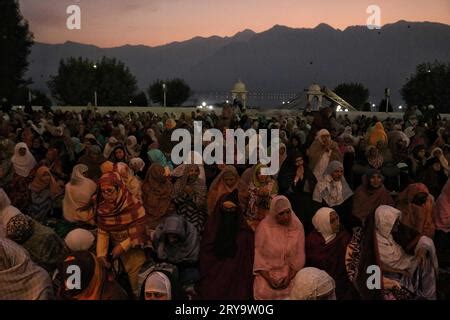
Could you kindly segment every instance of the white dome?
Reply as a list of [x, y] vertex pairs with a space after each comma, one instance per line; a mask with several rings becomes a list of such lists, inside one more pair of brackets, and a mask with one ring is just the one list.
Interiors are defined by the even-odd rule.
[[246, 86], [240, 79], [234, 86], [233, 90], [231, 91], [234, 92], [239, 93], [243, 93], [247, 92], [246, 87]]

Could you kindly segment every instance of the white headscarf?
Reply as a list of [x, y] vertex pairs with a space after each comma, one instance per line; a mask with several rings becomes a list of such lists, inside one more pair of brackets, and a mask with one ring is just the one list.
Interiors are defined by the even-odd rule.
[[[129, 154], [133, 157], [138, 157], [140, 153], [137, 149], [138, 144], [137, 139], [135, 136], [132, 135], [128, 137], [126, 142], [126, 146], [125, 146]], [[130, 143], [130, 144], [127, 143], [131, 142]]]
[[79, 222], [77, 221], [87, 222], [93, 218], [93, 213], [89, 211], [78, 211], [79, 208], [86, 206], [97, 189], [97, 184], [82, 174], [88, 171], [88, 166], [82, 164], [74, 166], [70, 182], [65, 187], [65, 193], [63, 203], [63, 214], [65, 219], [70, 222]]
[[332, 173], [338, 169], [343, 167], [342, 163], [338, 161], [333, 161], [329, 163], [329, 164], [325, 173], [322, 177], [317, 184], [313, 194], [313, 200], [321, 203], [324, 199], [329, 207], [334, 207], [340, 205], [349, 198], [353, 195], [353, 193], [348, 184], [344, 176], [343, 175], [340, 181], [335, 181], [331, 176]]
[[290, 300], [316, 300], [321, 297], [326, 296], [330, 296], [330, 300], [336, 300], [336, 297], [334, 293], [335, 287], [335, 282], [332, 277], [327, 274], [326, 272], [316, 268], [308, 267], [300, 270], [296, 275], [293, 281], [293, 286], [290, 295]]
[[109, 158], [114, 148], [119, 142], [115, 137], [111, 137], [108, 139], [108, 143], [105, 146], [103, 153], [103, 156], [107, 159]]
[[87, 230], [83, 229], [75, 229], [70, 232], [69, 232], [65, 238], [65, 242], [68, 248], [73, 251], [75, 252], [82, 251], [88, 251], [92, 246], [95, 240], [95, 238], [93, 234]]
[[[25, 143], [21, 142], [21, 143], [16, 144], [14, 154], [11, 160], [13, 164], [16, 173], [20, 176], [24, 177], [28, 177], [28, 176], [30, 172], [37, 164], [37, 163], [34, 157], [29, 150], [27, 145]], [[19, 155], [19, 151], [22, 147], [26, 149], [26, 153], [23, 157]]]
[[138, 158], [132, 158], [129, 163], [130, 168], [132, 168], [135, 172], [139, 172], [143, 171], [144, 167], [145, 167], [145, 163], [141, 158], [137, 157]]
[[164, 273], [160, 272], [152, 272], [148, 277], [145, 283], [145, 292], [156, 292], [166, 294], [168, 298], [168, 300], [172, 300], [171, 293], [171, 285], [170, 281], [166, 275]]
[[332, 210], [334, 209], [324, 207], [318, 210], [312, 219], [312, 223], [317, 231], [322, 235], [324, 239], [326, 244], [330, 242], [336, 238], [336, 233], [333, 232], [330, 221], [330, 214], [336, 210]]
[[10, 219], [19, 214], [21, 214], [20, 210], [12, 206], [10, 200], [8, 196], [2, 188], [0, 188], [0, 226], [2, 226], [6, 228], [6, 226]]
[[375, 218], [376, 236], [380, 260], [384, 263], [392, 268], [403, 270], [411, 268], [413, 263], [413, 257], [406, 254], [401, 246], [395, 242], [392, 233], [392, 229], [396, 222], [401, 216], [401, 211], [390, 206], [382, 205], [375, 210]]

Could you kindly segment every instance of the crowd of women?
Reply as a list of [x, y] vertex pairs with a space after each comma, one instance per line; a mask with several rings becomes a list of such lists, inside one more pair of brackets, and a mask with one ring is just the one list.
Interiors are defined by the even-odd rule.
[[[439, 271], [449, 266], [445, 256], [450, 254], [450, 183], [448, 178], [450, 154], [450, 120], [423, 119], [411, 111], [402, 119], [389, 118], [382, 122], [375, 118], [336, 116], [330, 108], [291, 117], [283, 115], [253, 119], [225, 108], [222, 115], [197, 111], [182, 115], [145, 113], [140, 114], [111, 112], [103, 114], [94, 111], [72, 112], [14, 111], [0, 115], [0, 299], [108, 300], [113, 299], [174, 300], [292, 300], [437, 299], [446, 297], [440, 286]], [[280, 149], [267, 152], [279, 152], [280, 169], [275, 176], [261, 175], [263, 165], [173, 164], [170, 155], [176, 142], [171, 141], [172, 132], [178, 128], [192, 130], [194, 121], [202, 121], [204, 128], [280, 129]], [[193, 151], [191, 159], [201, 156]], [[81, 270], [78, 279], [73, 271]]]

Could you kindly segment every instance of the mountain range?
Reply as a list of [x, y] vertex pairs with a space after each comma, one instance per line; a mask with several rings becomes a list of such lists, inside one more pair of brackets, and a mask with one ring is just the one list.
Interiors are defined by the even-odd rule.
[[[435, 61], [450, 62], [450, 25], [437, 23], [400, 21], [385, 26], [378, 30], [370, 30], [365, 26], [352, 26], [343, 30], [335, 29], [325, 23], [311, 29], [301, 28], [297, 29], [279, 25], [261, 33], [245, 30], [231, 37], [214, 36], [206, 38], [198, 37], [182, 42], [175, 42], [156, 47], [127, 45], [113, 48], [100, 48], [96, 46], [70, 42], [55, 44], [35, 43], [29, 58], [30, 64], [27, 76], [32, 78], [34, 88], [49, 92], [46, 83], [52, 75], [56, 74], [60, 59], [80, 56], [92, 59], [99, 59], [103, 56], [114, 57], [124, 62], [136, 77], [140, 88], [145, 90], [154, 79], [179, 77], [185, 79], [195, 92], [222, 92], [229, 91], [237, 80], [241, 79], [247, 86], [249, 92], [284, 93], [299, 94], [313, 82], [332, 88], [343, 82], [359, 82], [369, 88], [372, 102], [377, 103], [383, 98], [384, 88], [391, 88], [393, 103], [401, 104], [400, 88], [414, 72], [418, 63]], [[281, 101], [280, 101], [252, 101], [264, 106], [278, 106]]]

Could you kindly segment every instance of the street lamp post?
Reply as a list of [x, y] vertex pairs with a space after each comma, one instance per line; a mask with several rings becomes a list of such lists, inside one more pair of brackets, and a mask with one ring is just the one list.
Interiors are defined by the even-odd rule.
[[390, 89], [388, 88], [385, 89], [386, 106], [386, 113], [390, 112], [389, 111], [389, 105], [390, 93]]
[[164, 99], [163, 104], [164, 108], [166, 108], [166, 97], [167, 87], [165, 83], [162, 84], [163, 90], [163, 101]]
[[[95, 88], [94, 95], [94, 104], [96, 108], [98, 105], [98, 98], [97, 91]], [[97, 64], [94, 64], [93, 66], [94, 70], [97, 70]]]

